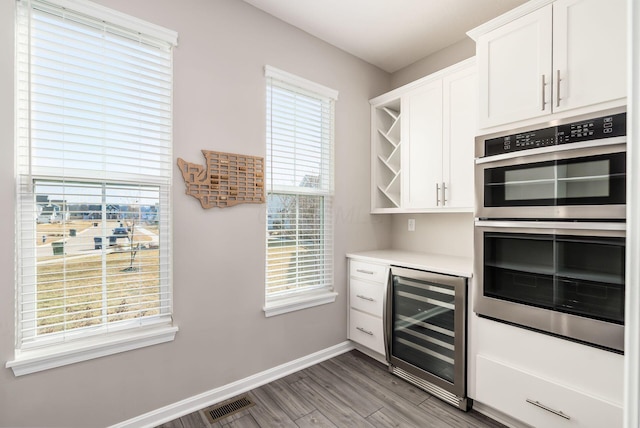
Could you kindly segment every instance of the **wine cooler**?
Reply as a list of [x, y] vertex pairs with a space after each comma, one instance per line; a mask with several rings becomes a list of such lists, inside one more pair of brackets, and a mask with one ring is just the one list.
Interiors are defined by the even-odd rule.
[[472, 400], [467, 397], [466, 384], [466, 322], [467, 282], [466, 278], [392, 266], [385, 313], [385, 343], [390, 372], [452, 405], [466, 411], [471, 408]]

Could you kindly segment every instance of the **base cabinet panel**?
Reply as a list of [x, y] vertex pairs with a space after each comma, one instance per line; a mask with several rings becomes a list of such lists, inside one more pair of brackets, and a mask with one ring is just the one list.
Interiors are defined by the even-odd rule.
[[383, 316], [384, 300], [389, 273], [389, 264], [375, 263], [349, 258], [349, 283], [348, 338], [354, 342], [378, 354], [375, 358], [384, 358], [385, 352], [383, 329]]
[[476, 400], [534, 427], [543, 428], [549, 427], [566, 428], [622, 428], [622, 408], [614, 403], [592, 396], [553, 381], [488, 358], [479, 354], [476, 358]]

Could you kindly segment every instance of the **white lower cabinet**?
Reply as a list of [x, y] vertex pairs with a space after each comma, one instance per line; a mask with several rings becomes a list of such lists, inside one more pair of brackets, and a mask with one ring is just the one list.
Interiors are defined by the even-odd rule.
[[384, 284], [371, 283], [354, 278], [351, 278], [349, 296], [351, 308], [359, 311], [368, 313], [376, 317], [382, 318], [383, 314], [383, 307], [382, 303], [384, 298], [384, 293], [385, 289]]
[[370, 355], [382, 361], [385, 354], [383, 320], [384, 298], [389, 272], [389, 265], [373, 263], [349, 259], [349, 308], [348, 315], [349, 321], [348, 338], [357, 344], [362, 351], [373, 351]]
[[569, 387], [537, 374], [526, 371], [482, 355], [476, 355], [476, 400], [536, 428], [570, 428], [615, 428], [622, 427], [622, 408], [618, 405]]
[[382, 319], [359, 311], [352, 308], [350, 311], [349, 336], [350, 339], [378, 353], [383, 355], [385, 354], [383, 333], [383, 326]]

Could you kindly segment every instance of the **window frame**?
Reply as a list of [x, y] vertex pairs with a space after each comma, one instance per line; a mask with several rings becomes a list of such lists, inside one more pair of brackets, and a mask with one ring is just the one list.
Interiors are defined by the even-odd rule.
[[[293, 93], [300, 93], [306, 96], [330, 103], [330, 111], [328, 136], [329, 140], [320, 150], [328, 150], [329, 171], [330, 177], [322, 177], [322, 184], [319, 189], [295, 186], [272, 188], [270, 173], [271, 165], [266, 164], [267, 202], [270, 194], [281, 195], [318, 196], [322, 198], [323, 224], [322, 228], [324, 235], [323, 244], [332, 246], [328, 251], [323, 251], [325, 267], [323, 271], [330, 276], [326, 284], [315, 288], [295, 290], [282, 293], [276, 293], [270, 296], [268, 292], [267, 273], [268, 267], [269, 209], [265, 209], [265, 304], [263, 308], [266, 317], [270, 317], [334, 302], [338, 295], [333, 286], [334, 279], [333, 236], [334, 163], [335, 129], [335, 102], [338, 97], [338, 91], [292, 74], [267, 65], [265, 66], [266, 90], [270, 91], [273, 84], [282, 90], [287, 90]], [[270, 146], [269, 135], [271, 135], [269, 109], [266, 113], [267, 125], [267, 133], [266, 146], [268, 151]]]
[[[98, 179], [82, 176], [51, 175], [33, 174], [30, 165], [28, 173], [24, 173], [24, 167], [16, 161], [16, 184], [17, 188], [16, 207], [16, 338], [14, 358], [6, 363], [6, 367], [12, 369], [15, 375], [19, 376], [65, 365], [174, 340], [178, 327], [173, 324], [171, 313], [172, 300], [171, 233], [171, 179], [160, 181], [139, 179], [128, 182], [118, 179], [107, 179], [108, 174]], [[169, 245], [163, 253], [168, 261], [167, 283], [162, 287], [160, 293], [169, 293], [169, 311], [145, 322], [125, 327], [109, 329], [102, 325], [98, 334], [70, 334], [71, 338], [64, 341], [53, 341], [43, 335], [43, 340], [36, 340], [29, 343], [23, 341], [21, 330], [22, 320], [21, 316], [22, 284], [20, 272], [25, 251], [35, 251], [22, 249], [21, 242], [26, 235], [35, 235], [35, 228], [29, 232], [25, 225], [30, 219], [22, 218], [21, 214], [24, 210], [22, 204], [35, 207], [36, 202], [34, 182], [38, 180], [60, 182], [69, 181], [100, 185], [121, 184], [138, 184], [142, 186], [159, 186], [161, 195], [159, 202], [166, 212], [166, 223], [163, 227], [167, 232], [159, 239]], [[85, 0], [45, 0], [52, 7], [65, 8], [93, 20], [103, 21], [108, 25], [139, 33], [141, 39], [148, 40], [152, 43], [165, 43], [172, 48], [177, 46], [177, 33], [139, 19]], [[31, 74], [30, 70], [19, 70], [16, 64], [16, 147], [21, 147], [18, 121], [25, 118], [23, 113], [18, 114], [19, 96], [21, 92], [18, 88], [21, 76]], [[21, 0], [16, 0], [16, 45], [19, 44], [18, 32], [23, 26], [19, 22], [19, 8], [30, 6]], [[170, 75], [170, 84], [173, 85], [173, 77]], [[17, 149], [16, 158], [20, 156]]]

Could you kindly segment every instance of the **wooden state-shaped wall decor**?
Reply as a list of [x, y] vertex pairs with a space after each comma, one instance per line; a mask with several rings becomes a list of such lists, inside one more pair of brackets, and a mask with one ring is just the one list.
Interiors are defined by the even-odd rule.
[[188, 162], [178, 157], [177, 162], [186, 185], [186, 194], [190, 195], [199, 200], [203, 208], [222, 207], [228, 207], [243, 203], [264, 203], [264, 159], [259, 157], [205, 150], [201, 150], [207, 162], [205, 166]]

